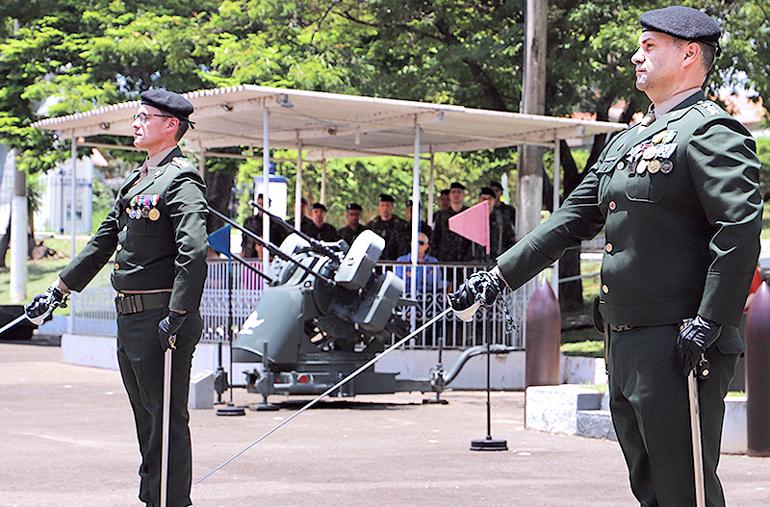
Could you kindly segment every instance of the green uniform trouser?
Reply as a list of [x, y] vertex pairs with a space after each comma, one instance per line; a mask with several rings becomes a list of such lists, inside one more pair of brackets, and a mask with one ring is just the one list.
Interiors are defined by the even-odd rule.
[[[610, 405], [614, 426], [628, 467], [632, 492], [643, 507], [682, 507], [695, 506], [694, 473], [687, 385], [675, 347], [679, 326], [665, 325], [634, 328], [628, 331], [611, 332], [609, 349]], [[724, 355], [713, 346], [706, 353], [711, 365], [711, 376], [699, 383], [706, 502], [708, 506], [725, 506], [725, 501], [721, 485], [716, 473], [718, 463], [724, 410], [724, 399], [737, 362], [737, 355]]]
[[[149, 505], [155, 507], [159, 506], [161, 457], [164, 358], [160, 348], [158, 336], [158, 324], [168, 313], [168, 308], [160, 308], [129, 315], [118, 316], [118, 339], [117, 354], [121, 375], [133, 410], [142, 461], [139, 472], [141, 478], [139, 499]], [[202, 327], [201, 315], [197, 312], [190, 312], [177, 335], [176, 348], [173, 352], [169, 433], [170, 437], [168, 482], [168, 507], [185, 507], [192, 504], [190, 497], [192, 471], [190, 434], [188, 425], [189, 417], [187, 406], [191, 365], [194, 349], [200, 338]]]

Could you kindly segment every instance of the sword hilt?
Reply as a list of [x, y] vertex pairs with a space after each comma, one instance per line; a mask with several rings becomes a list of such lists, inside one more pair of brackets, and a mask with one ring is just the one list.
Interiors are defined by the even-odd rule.
[[708, 378], [710, 374], [710, 362], [706, 359], [705, 354], [701, 354], [701, 356], [696, 366], [695, 371], [696, 377], [700, 380], [704, 380]]

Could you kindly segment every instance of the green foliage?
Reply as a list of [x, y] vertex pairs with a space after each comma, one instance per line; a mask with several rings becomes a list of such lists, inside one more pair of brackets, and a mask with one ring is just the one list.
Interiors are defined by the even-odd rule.
[[561, 352], [566, 356], [583, 356], [599, 358], [600, 357], [604, 357], [604, 345], [603, 341], [595, 340], [587, 340], [589, 341], [574, 342], [562, 344], [560, 348]]
[[760, 187], [763, 196], [768, 196], [770, 192], [770, 138], [765, 137], [756, 139], [758, 156], [761, 164], [760, 169]]
[[[59, 159], [68, 156], [68, 144], [29, 125], [44, 116], [66, 114], [137, 97], [144, 88], [163, 86], [180, 91], [246, 83], [441, 102], [516, 112], [521, 99], [524, 1], [464, 0], [291, 1], [267, 0], [5, 0], [0, 6], [0, 119], [0, 137], [21, 150], [19, 165], [30, 173], [49, 168]], [[548, 15], [547, 113], [560, 116], [586, 110], [605, 120], [611, 105], [624, 98], [633, 110], [643, 108], [647, 99], [634, 89], [631, 58], [639, 35], [638, 16], [643, 10], [670, 4], [663, 0], [647, 0], [631, 3], [614, 0], [551, 0]], [[684, 4], [702, 8], [719, 19], [726, 32], [711, 89], [741, 87], [770, 97], [770, 10], [762, 0], [683, 0]], [[329, 165], [331, 199], [370, 199], [385, 187], [402, 198], [401, 186], [408, 182], [408, 161], [372, 160], [339, 161]], [[438, 188], [456, 178], [475, 187], [506, 172], [515, 182], [515, 149], [439, 159]], [[308, 169], [308, 183], [317, 184], [318, 169]], [[592, 153], [577, 164], [582, 168], [596, 153]], [[337, 202], [330, 202], [334, 214], [341, 210]], [[336, 185], [351, 189], [338, 194]], [[363, 182], [352, 184], [361, 174]]]
[[99, 224], [104, 220], [114, 204], [115, 200], [115, 196], [111, 190], [98, 177], [94, 177], [92, 181], [92, 218], [91, 222], [93, 232], [97, 229]]
[[[327, 161], [327, 177], [326, 204], [329, 211], [326, 221], [340, 227], [345, 224], [345, 205], [357, 201], [364, 209], [361, 220], [368, 221], [377, 215], [378, 197], [380, 193], [390, 193], [396, 200], [395, 213], [403, 218], [405, 202], [411, 198], [413, 162], [412, 158], [390, 157], [381, 157], [337, 159]], [[510, 167], [510, 162], [490, 159], [487, 153], [480, 152], [469, 157], [451, 154], [435, 154], [434, 172], [436, 195], [440, 189], [448, 188], [452, 181], [461, 181], [469, 188], [466, 204], [475, 204], [478, 200], [478, 189], [488, 184], [491, 179], [499, 177], [500, 171]], [[253, 198], [253, 178], [262, 176], [262, 160], [252, 159], [241, 164], [236, 183], [239, 189], [238, 220], [243, 220], [251, 212], [247, 202]], [[276, 151], [273, 156], [278, 160], [276, 172], [288, 179], [289, 200], [288, 205], [289, 215], [293, 217], [294, 201], [294, 190], [296, 182], [296, 150]], [[320, 187], [322, 175], [322, 162], [306, 162], [303, 166], [303, 196], [311, 203], [320, 200]], [[430, 163], [426, 160], [420, 163], [421, 192], [427, 192]], [[423, 209], [423, 218], [427, 215]]]

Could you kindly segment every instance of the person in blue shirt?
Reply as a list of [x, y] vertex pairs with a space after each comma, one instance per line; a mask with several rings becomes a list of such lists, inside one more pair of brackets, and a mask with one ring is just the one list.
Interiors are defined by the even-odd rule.
[[[428, 237], [424, 232], [420, 232], [418, 236], [418, 261], [419, 265], [416, 270], [410, 266], [396, 266], [394, 273], [406, 282], [406, 294], [411, 293], [411, 281], [415, 280], [417, 292], [439, 290], [443, 290], [445, 284], [443, 280], [440, 267], [422, 265], [428, 263], [437, 263], [438, 261], [435, 257], [426, 254], [430, 246]], [[411, 263], [411, 254], [407, 254], [396, 258], [397, 262], [404, 262]]]

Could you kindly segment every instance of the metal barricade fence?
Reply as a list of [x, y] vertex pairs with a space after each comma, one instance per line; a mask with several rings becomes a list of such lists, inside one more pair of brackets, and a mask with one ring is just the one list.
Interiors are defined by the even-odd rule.
[[[472, 322], [464, 323], [451, 317], [440, 320], [421, 333], [407, 347], [411, 349], [436, 349], [442, 342], [445, 349], [462, 349], [487, 343], [524, 348], [526, 307], [534, 285], [530, 283], [516, 291], [505, 291], [503, 297], [508, 305], [516, 328], [513, 333], [505, 333], [505, 314], [501, 299], [491, 308], [478, 310]], [[414, 267], [409, 264], [390, 262], [379, 264], [377, 269], [392, 271], [406, 281], [403, 298], [410, 299], [412, 280], [416, 281], [416, 304], [400, 307], [398, 311], [412, 330], [447, 308], [446, 295], [451, 292], [472, 273], [485, 267], [480, 265], [428, 263]], [[77, 298], [75, 306], [74, 332], [79, 335], [115, 336], [116, 332], [114, 300], [115, 292], [109, 284], [110, 265], [109, 263]], [[228, 260], [208, 260], [208, 272], [200, 307], [204, 325], [202, 341], [209, 342], [226, 341], [225, 333], [228, 316]], [[232, 265], [232, 309], [234, 329], [239, 329], [257, 304], [264, 286], [264, 279], [235, 261]], [[262, 261], [248, 258], [247, 263], [259, 268]]]
[[[493, 307], [479, 309], [471, 322], [465, 323], [451, 317], [446, 318], [434, 323], [408, 344], [406, 348], [419, 349], [434, 349], [442, 345], [446, 349], [462, 349], [487, 343], [523, 348], [526, 322], [526, 307], [534, 285], [528, 284], [516, 291], [506, 290]], [[487, 267], [479, 264], [458, 264], [426, 263], [413, 266], [408, 263], [384, 262], [377, 265], [379, 269], [392, 271], [405, 281], [403, 296], [407, 300], [411, 299], [412, 282], [415, 284], [415, 296], [416, 304], [400, 307], [399, 312], [412, 330], [443, 311], [447, 305], [447, 295], [451, 293], [471, 274]], [[509, 317], [513, 320], [514, 328], [512, 333], [506, 332], [506, 321]], [[511, 316], [505, 316], [504, 303], [508, 306]], [[398, 339], [394, 335], [392, 343]]]

